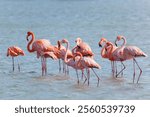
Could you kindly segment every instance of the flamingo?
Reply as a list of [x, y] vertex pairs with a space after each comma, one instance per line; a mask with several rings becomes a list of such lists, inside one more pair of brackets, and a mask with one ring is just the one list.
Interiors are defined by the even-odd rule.
[[[62, 59], [63, 63], [63, 72], [67, 73], [66, 72], [66, 67], [64, 61], [66, 49], [67, 48], [62, 45], [62, 41], [60, 40], [58, 40], [57, 44], [59, 45], [55, 46], [60, 50], [60, 54], [59, 65], [60, 67], [59, 68], [61, 71], [60, 59]], [[71, 51], [69, 50], [68, 49], [67, 58], [69, 59], [73, 57], [73, 55]], [[69, 75], [69, 69], [67, 65], [67, 72]]]
[[[83, 57], [81, 53], [80, 52], [80, 57], [81, 57], [80, 61], [81, 65], [87, 69], [88, 83], [89, 86], [90, 73], [90, 69], [92, 69], [93, 73], [94, 73], [98, 80], [97, 86], [99, 86], [99, 82], [100, 78], [94, 70], [93, 68], [100, 69], [101, 67], [100, 66], [93, 58], [89, 57]], [[85, 81], [86, 83], [86, 80]]]
[[95, 60], [89, 57], [82, 57], [82, 54], [80, 54], [80, 59], [76, 62], [78, 63], [72, 62], [72, 58], [71, 60], [69, 59], [68, 61], [67, 57], [67, 53], [69, 48], [69, 44], [68, 40], [64, 39], [63, 41], [62, 39], [62, 43], [66, 43], [67, 44], [65, 56], [64, 62], [69, 65], [74, 66], [75, 66], [76, 70], [78, 66], [80, 66], [79, 69], [87, 69], [88, 71], [88, 85], [89, 85], [90, 71], [89, 69], [90, 67], [98, 79], [98, 82], [97, 87], [99, 85], [99, 81], [100, 79], [96, 73], [93, 68], [95, 68], [100, 69], [100, 65], [94, 61]]
[[[47, 52], [53, 50], [54, 52], [54, 48], [51, 44], [50, 41], [45, 39], [41, 39], [35, 40], [35, 36], [33, 32], [29, 31], [28, 33], [27, 31], [27, 36], [26, 37], [27, 41], [29, 41], [29, 42], [27, 45], [27, 50], [31, 53], [36, 52], [37, 54], [37, 58], [41, 57], [42, 71], [42, 77], [45, 73], [45, 76], [47, 74], [46, 61], [46, 57], [44, 56], [44, 52]], [[28, 38], [30, 37], [31, 35], [31, 39], [30, 42]], [[53, 58], [52, 55], [51, 58]]]
[[77, 45], [72, 49], [72, 53], [79, 52], [84, 56], [88, 56], [93, 57], [94, 55], [94, 53], [93, 53], [91, 48], [87, 43], [83, 42], [84, 41], [80, 38], [77, 38], [75, 41]]
[[[85, 42], [84, 43], [82, 39], [78, 37], [75, 41], [76, 43], [76, 45], [72, 50], [73, 55], [75, 52], [79, 52], [83, 55], [81, 56], [85, 56], [92, 57], [93, 59], [94, 53], [92, 51], [91, 47], [86, 43]], [[83, 77], [83, 72], [85, 71], [82, 71], [82, 79]]]
[[[121, 39], [123, 40], [123, 44], [119, 47], [118, 52], [117, 50], [114, 54], [115, 56], [119, 56], [119, 59], [122, 61], [128, 60], [132, 59], [133, 61], [134, 72], [133, 75], [133, 82], [134, 84], [135, 76], [135, 64], [137, 65], [140, 71], [137, 81], [138, 84], [140, 77], [142, 73], [142, 70], [139, 65], [135, 58], [140, 57], [147, 57], [147, 55], [139, 48], [135, 46], [126, 46], [126, 38], [124, 36], [120, 35], [116, 37], [118, 38], [115, 40], [115, 44], [117, 45], [117, 44], [116, 42], [121, 40]], [[121, 71], [125, 69], [123, 67], [123, 69]]]
[[[77, 83], [79, 84], [79, 82], [78, 71], [76, 70], [83, 70], [84, 68], [85, 67], [81, 66], [82, 65], [77, 62], [79, 62], [79, 58], [75, 56], [77, 56], [77, 55], [75, 52], [74, 55], [72, 58], [68, 58], [68, 52], [70, 52], [69, 47], [69, 43], [67, 39], [64, 39], [59, 42], [61, 43], [66, 43], [67, 44], [67, 48], [66, 46], [65, 51], [64, 50], [61, 52], [65, 52], [65, 55], [63, 59], [64, 59], [65, 64], [67, 64], [69, 66], [73, 67], [76, 71], [77, 79], [78, 79]], [[86, 77], [84, 74], [84, 73], [82, 74]]]
[[[110, 43], [113, 47], [113, 51], [118, 48], [114, 45], [112, 44], [114, 43], [112, 43], [106, 39], [107, 38], [102, 37], [99, 42], [99, 47], [103, 47], [102, 46], [104, 42], [105, 44], [102, 49], [101, 52], [102, 59], [103, 58], [105, 58], [110, 60], [111, 61], [111, 65], [113, 74], [114, 75], [115, 70], [114, 65], [115, 67], [114, 63], [115, 65], [115, 60], [111, 59], [111, 58], [110, 54], [111, 55], [110, 51], [111, 47], [107, 44]], [[117, 73], [117, 65], [116, 67], [116, 75]]]
[[[12, 61], [13, 71], [13, 73], [15, 69], [14, 64], [14, 57], [16, 57], [20, 55], [23, 56], [25, 55], [24, 51], [20, 48], [16, 46], [12, 46], [8, 48], [7, 51], [7, 57], [10, 56], [12, 57]], [[20, 66], [18, 61], [18, 69], [20, 72]]]

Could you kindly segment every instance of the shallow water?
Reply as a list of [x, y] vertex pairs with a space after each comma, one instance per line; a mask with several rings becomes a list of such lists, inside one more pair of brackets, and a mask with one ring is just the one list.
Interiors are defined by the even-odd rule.
[[[110, 1], [102, 0], [46, 0], [42, 1], [38, 0], [0, 0], [0, 72], [0, 99], [150, 99], [150, 71], [150, 62], [149, 58], [138, 58], [137, 60], [144, 71], [138, 84], [133, 84], [132, 81], [133, 72], [132, 65], [132, 61], [126, 61], [125, 64], [127, 68], [124, 73], [124, 76], [116, 79], [112, 77], [110, 65], [110, 61], [100, 58], [100, 52], [101, 48], [98, 47], [98, 42], [101, 37], [105, 37], [113, 42], [117, 35], [124, 35], [127, 39], [128, 45], [135, 45], [142, 49], [150, 57], [150, 31], [150, 0], [144, 0], [141, 1], [137, 0], [108, 0]], [[25, 38], [28, 30], [34, 31], [36, 37], [49, 39], [54, 46], [58, 39], [67, 38], [71, 45], [71, 49], [75, 44], [74, 40], [78, 37], [83, 38], [91, 47], [95, 54], [95, 60], [101, 65], [102, 69], [96, 71], [101, 78], [100, 85], [101, 86], [97, 87], [97, 78], [91, 73], [90, 86], [84, 85], [82, 79], [79, 86], [77, 84], [75, 71], [70, 67], [70, 76], [58, 72], [58, 61], [48, 60], [48, 75], [44, 77], [41, 77], [41, 71], [40, 60], [37, 59], [35, 54], [29, 54], [26, 49], [27, 42]], [[26, 56], [17, 58], [21, 65], [21, 72], [17, 72], [17, 64], [14, 74], [12, 71], [12, 67], [11, 58], [7, 58], [6, 55], [7, 48], [12, 45], [18, 45], [26, 52]]]

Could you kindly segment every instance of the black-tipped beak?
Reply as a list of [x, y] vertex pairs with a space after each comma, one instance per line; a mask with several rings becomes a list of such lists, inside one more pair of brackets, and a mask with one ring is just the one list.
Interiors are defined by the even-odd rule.
[[29, 41], [28, 36], [27, 34], [26, 39], [28, 41]]
[[117, 46], [118, 46], [116, 42], [115, 44]]
[[103, 47], [102, 46], [99, 42], [99, 47]]

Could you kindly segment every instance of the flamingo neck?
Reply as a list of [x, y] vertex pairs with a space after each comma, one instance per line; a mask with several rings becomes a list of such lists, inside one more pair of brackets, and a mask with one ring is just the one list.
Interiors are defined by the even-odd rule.
[[125, 46], [127, 42], [126, 43], [126, 38], [124, 37], [122, 37], [123, 43], [121, 46], [121, 47]]
[[113, 51], [114, 47], [113, 48], [113, 44], [110, 43], [109, 47], [110, 46], [109, 56], [110, 55], [111, 55]]
[[67, 46], [66, 47], [66, 51], [64, 61], [66, 63], [70, 62], [69, 61], [67, 58], [68, 51], [69, 47], [69, 42], [66, 42]]
[[27, 46], [27, 50], [30, 52], [34, 52], [34, 50], [30, 48], [31, 45], [35, 39], [35, 37], [33, 33], [31, 34], [32, 38], [29, 42]]
[[101, 51], [101, 55], [104, 59], [105, 57], [105, 55], [106, 51], [104, 46]]

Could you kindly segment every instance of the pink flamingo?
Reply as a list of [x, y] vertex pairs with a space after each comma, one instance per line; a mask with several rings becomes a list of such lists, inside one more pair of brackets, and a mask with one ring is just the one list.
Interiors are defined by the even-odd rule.
[[[121, 40], [122, 39], [124, 41], [122, 45], [121, 44], [121, 48], [120, 46], [116, 52], [114, 52], [113, 56], [118, 56], [121, 62], [122, 61], [133, 59], [133, 65], [134, 69], [133, 78], [133, 82], [134, 84], [135, 76], [135, 64], [137, 65], [140, 71], [137, 82], [137, 84], [139, 80], [142, 73], [142, 70], [138, 64], [138, 63], [135, 58], [138, 57], [145, 57], [147, 56], [142, 50], [135, 46], [126, 46], [126, 38], [123, 36], [119, 36], [121, 35], [117, 36], [117, 40], [116, 38], [115, 43], [117, 46], [116, 42]], [[126, 68], [124, 68], [118, 73], [118, 76], [120, 72], [121, 74], [121, 71], [122, 71]]]
[[[37, 58], [41, 57], [42, 71], [42, 77], [45, 73], [45, 76], [47, 74], [46, 61], [46, 57], [45, 56], [47, 55], [44, 55], [44, 52], [46, 52], [50, 51], [54, 49], [52, 45], [50, 44], [49, 40], [43, 39], [41, 39], [35, 40], [35, 36], [33, 32], [29, 31], [28, 33], [27, 31], [27, 36], [26, 37], [27, 41], [29, 41], [28, 45], [27, 46], [27, 50], [31, 53], [36, 52], [37, 54]], [[29, 40], [28, 38], [31, 36], [32, 37], [30, 41]], [[53, 58], [53, 56], [50, 57]], [[30, 47], [31, 46], [33, 47]]]
[[[11, 56], [12, 58], [12, 62], [13, 70], [13, 72], [15, 68], [14, 65], [14, 57], [16, 57], [20, 55], [23, 56], [25, 55], [23, 50], [20, 48], [16, 46], [12, 46], [8, 48], [7, 51], [7, 56]], [[20, 72], [20, 66], [18, 61], [18, 69]]]
[[[82, 38], [78, 38], [75, 40], [76, 44], [76, 45], [72, 50], [73, 55], [75, 52], [79, 52], [83, 55], [81, 56], [85, 56], [92, 57], [93, 59], [94, 53], [92, 51], [91, 47], [86, 43], [82, 41], [84, 40], [80, 39]], [[84, 72], [82, 69], [82, 79], [83, 77], [83, 72]]]
[[[104, 42], [105, 44], [102, 49], [101, 52], [102, 59], [103, 58], [105, 58], [110, 60], [111, 62], [111, 66], [113, 74], [114, 76], [115, 68], [115, 60], [111, 59], [111, 52], [110, 54], [111, 47], [112, 45], [113, 47], [112, 46], [113, 50], [112, 51], [116, 50], [118, 48], [114, 45], [112, 44], [114, 43], [112, 43], [105, 38], [104, 37], [100, 39], [102, 40], [99, 41], [99, 45], [101, 48]], [[116, 66], [116, 75], [117, 73], [117, 64]], [[109, 45], [107, 44], [110, 43], [111, 45], [111, 46]]]
[[72, 53], [79, 52], [84, 56], [88, 56], [93, 57], [94, 53], [93, 53], [91, 48], [87, 43], [83, 42], [84, 41], [80, 38], [77, 38], [75, 41], [77, 45], [72, 49]]
[[[84, 68], [85, 67], [81, 66], [82, 65], [78, 63], [79, 59], [79, 58], [75, 56], [77, 56], [76, 52], [72, 58], [68, 58], [69, 47], [69, 43], [67, 39], [64, 39], [59, 42], [64, 43], [68, 44], [67, 45], [67, 46], [65, 50], [64, 62], [69, 66], [73, 67], [76, 71], [77, 79], [78, 79], [77, 83], [79, 84], [79, 82], [78, 71], [76, 70], [83, 70]], [[84, 74], [84, 73], [82, 74], [86, 77]]]
[[[81, 56], [83, 54], [80, 54], [81, 59], [80, 60], [81, 66], [82, 64], [83, 68], [84, 66], [87, 71], [88, 80], [88, 84], [89, 86], [90, 72], [90, 68], [91, 68], [93, 72], [96, 76], [98, 80], [97, 86], [99, 86], [99, 82], [100, 78], [96, 73], [93, 68], [100, 69], [101, 67], [100, 66], [93, 58], [89, 57], [85, 57]], [[86, 80], [85, 81], [86, 83]]]
[[[62, 59], [63, 63], [63, 72], [67, 73], [66, 72], [69, 74], [69, 69], [67, 64], [67, 71], [66, 68], [64, 61], [66, 50], [66, 46], [65, 48], [62, 44], [62, 42], [60, 39], [57, 43], [59, 44], [57, 46], [60, 51], [60, 59], [58, 60]], [[73, 55], [71, 51], [69, 50], [68, 49], [67, 58], [68, 59], [69, 59], [73, 57]], [[62, 66], [60, 64], [60, 60], [59, 62], [59, 66], [60, 66]], [[60, 67], [60, 68], [61, 71], [61, 67]]]
[[80, 55], [80, 59], [77, 61], [72, 62], [72, 59], [69, 59], [68, 61], [67, 57], [67, 53], [69, 48], [69, 42], [65, 39], [61, 41], [63, 42], [61, 43], [66, 43], [67, 44], [65, 58], [64, 60], [66, 64], [67, 64], [74, 67], [76, 70], [79, 66], [79, 69], [82, 69], [80, 70], [84, 69], [88, 69], [88, 86], [89, 84], [90, 72], [89, 68], [91, 68], [94, 73], [97, 77], [98, 79], [98, 84], [96, 85], [99, 85], [99, 81], [100, 79], [96, 73], [93, 68], [95, 68], [99, 69], [100, 67], [101, 66], [92, 59], [93, 58], [87, 57], [82, 57], [82, 54], [78, 54]]

